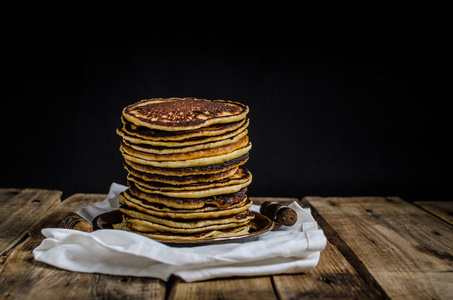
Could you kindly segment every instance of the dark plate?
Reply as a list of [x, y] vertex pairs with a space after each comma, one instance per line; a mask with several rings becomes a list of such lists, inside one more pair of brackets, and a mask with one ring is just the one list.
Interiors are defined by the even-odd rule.
[[[274, 226], [274, 222], [265, 216], [254, 211], [255, 217], [252, 221], [252, 228], [249, 234], [235, 237], [219, 238], [196, 240], [191, 241], [183, 240], [175, 240], [170, 242], [165, 240], [153, 239], [167, 245], [179, 247], [185, 247], [218, 244], [237, 242], [243, 243], [253, 241], [258, 239], [259, 235], [271, 230]], [[122, 214], [118, 209], [98, 216], [93, 220], [93, 230], [106, 229], [112, 229], [114, 224], [122, 222]]]

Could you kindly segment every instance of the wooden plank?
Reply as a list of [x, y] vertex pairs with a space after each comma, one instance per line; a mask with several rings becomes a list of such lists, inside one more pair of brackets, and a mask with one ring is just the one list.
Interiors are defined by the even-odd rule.
[[447, 222], [453, 225], [453, 201], [417, 201], [413, 203], [438, 217]]
[[87, 194], [76, 194], [63, 201], [60, 205], [51, 211], [29, 231], [29, 238], [12, 250], [4, 263], [4, 268], [0, 275], [0, 293], [4, 298], [39, 299], [97, 299], [101, 298], [116, 299], [165, 299], [165, 283], [157, 279], [115, 276], [96, 274], [72, 272], [60, 269], [34, 260], [32, 250], [42, 242], [41, 228], [59, 227], [63, 216], [68, 212], [72, 212], [85, 205], [97, 203], [105, 198], [105, 195]]
[[384, 293], [366, 282], [349, 263], [334, 245], [328, 242], [325, 249], [321, 254], [320, 260], [316, 268], [304, 274], [282, 275], [274, 275], [273, 280], [274, 286], [279, 299], [360, 299], [363, 295], [367, 295], [366, 299], [385, 299]]
[[[336, 233], [324, 230], [327, 240], [326, 248], [321, 253], [320, 259], [316, 268], [304, 274], [284, 275], [279, 275], [273, 276], [274, 285], [279, 299], [361, 299], [363, 295], [367, 295], [366, 299], [385, 299], [386, 295], [379, 287], [364, 280], [336, 247], [329, 242], [331, 235]], [[322, 219], [313, 211], [313, 216], [318, 223], [322, 225]], [[302, 200], [301, 207], [307, 207], [308, 203]]]
[[453, 251], [451, 245], [453, 238], [453, 231], [451, 226], [419, 208], [396, 197], [352, 197], [348, 198], [330, 197], [306, 197], [311, 207], [320, 215], [324, 222], [322, 227], [335, 233], [336, 237], [331, 237], [330, 241], [338, 248], [360, 275], [373, 285], [377, 284], [391, 299], [449, 299], [453, 293]]
[[0, 194], [1, 205], [0, 206], [0, 219], [2, 220], [0, 224], [0, 255], [2, 255], [7, 251], [13, 247], [26, 236], [28, 230], [39, 220], [53, 207], [60, 203], [62, 192], [54, 190], [24, 189], [22, 190], [14, 189], [4, 189]]
[[264, 276], [262, 277], [253, 277], [249, 278], [245, 277], [237, 277], [221, 279], [215, 279], [197, 282], [187, 283], [180, 278], [174, 277], [172, 281], [169, 285], [168, 300], [180, 300], [216, 299], [230, 299], [234, 300], [239, 299], [277, 299], [269, 276]]
[[20, 193], [22, 190], [23, 189], [9, 188], [1, 188], [0, 191], [0, 203], [2, 203], [2, 204], [7, 202], [13, 197]]
[[[60, 204], [59, 209], [61, 209], [67, 212], [76, 212], [78, 209], [87, 205], [95, 205], [99, 203], [104, 200], [107, 196], [106, 194], [93, 194], [77, 193], [63, 200], [61, 206]], [[64, 215], [61, 216], [64, 217]]]

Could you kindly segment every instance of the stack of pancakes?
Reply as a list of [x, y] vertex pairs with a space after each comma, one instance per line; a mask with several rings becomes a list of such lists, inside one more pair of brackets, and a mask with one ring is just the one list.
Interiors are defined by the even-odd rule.
[[254, 215], [249, 209], [253, 201], [246, 196], [247, 188], [252, 179], [250, 172], [243, 166], [248, 159], [251, 147], [247, 129], [249, 123], [247, 106], [233, 101], [213, 100], [190, 98], [155, 98], [143, 100], [128, 106], [122, 111], [122, 126], [116, 130], [122, 139], [120, 149], [125, 161], [124, 166], [128, 173], [127, 177], [128, 189], [119, 195], [123, 203], [120, 210], [123, 214], [123, 222], [113, 225], [115, 229], [129, 230], [162, 241], [188, 240], [237, 236], [248, 234]]

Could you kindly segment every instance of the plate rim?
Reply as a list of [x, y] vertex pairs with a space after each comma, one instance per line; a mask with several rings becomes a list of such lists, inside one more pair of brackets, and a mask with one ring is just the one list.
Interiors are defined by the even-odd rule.
[[[195, 246], [208, 245], [226, 243], [245, 242], [252, 241], [257, 239], [259, 235], [263, 234], [273, 229], [275, 225], [273, 221], [266, 216], [258, 212], [252, 211], [255, 215], [255, 217], [252, 221], [256, 220], [256, 217], [264, 219], [266, 221], [265, 225], [257, 230], [245, 235], [229, 237], [217, 238], [210, 238], [191, 241], [183, 240], [164, 240], [156, 238], [152, 238], [148, 237], [149, 239], [171, 246], [180, 246], [178, 247]], [[112, 229], [113, 228], [100, 227], [98, 222], [107, 216], [114, 214], [122, 214], [118, 209], [110, 211], [101, 214], [95, 217], [92, 222], [93, 226], [93, 231], [108, 229]], [[113, 223], [106, 222], [108, 225], [112, 225]]]

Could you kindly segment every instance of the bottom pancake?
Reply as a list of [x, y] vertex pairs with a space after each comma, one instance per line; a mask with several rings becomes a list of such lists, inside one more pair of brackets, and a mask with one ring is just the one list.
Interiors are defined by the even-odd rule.
[[247, 225], [251, 221], [247, 218], [245, 221], [236, 223], [235, 222], [222, 224], [205, 226], [201, 227], [185, 228], [177, 228], [160, 224], [147, 221], [146, 220], [136, 219], [123, 215], [123, 221], [131, 230], [147, 233], [168, 233], [189, 234], [193, 234], [213, 230], [219, 230]]
[[148, 233], [136, 231], [130, 228], [127, 223], [122, 222], [118, 224], [114, 224], [112, 228], [116, 229], [134, 232], [141, 235], [160, 241], [189, 241], [196, 241], [205, 239], [222, 238], [232, 237], [246, 235], [248, 234], [251, 227], [251, 223], [241, 226], [232, 228], [222, 229], [209, 230], [193, 234], [189, 234], [175, 233], [172, 234], [168, 233]]

